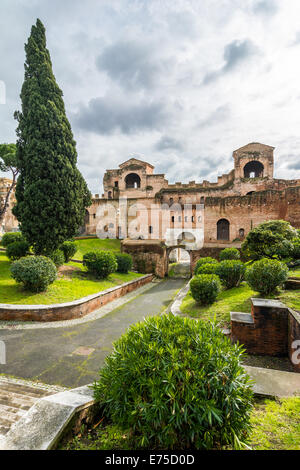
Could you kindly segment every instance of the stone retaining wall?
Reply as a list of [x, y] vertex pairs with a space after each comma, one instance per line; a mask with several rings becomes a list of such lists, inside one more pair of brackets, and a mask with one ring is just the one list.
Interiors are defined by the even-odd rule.
[[154, 276], [149, 274], [129, 282], [123, 284], [89, 296], [67, 303], [51, 305], [24, 305], [0, 304], [0, 320], [7, 321], [32, 321], [47, 322], [68, 320], [80, 318], [96, 310], [110, 302], [152, 281]]
[[299, 341], [298, 347], [298, 351], [300, 347], [300, 314], [290, 309], [285, 305], [277, 300], [271, 300], [252, 298], [252, 304], [251, 313], [231, 312], [231, 338], [233, 342], [238, 342], [244, 345], [248, 354], [275, 356], [288, 356], [291, 361], [296, 372], [300, 372], [300, 364], [296, 364], [292, 357], [295, 352], [295, 341]]

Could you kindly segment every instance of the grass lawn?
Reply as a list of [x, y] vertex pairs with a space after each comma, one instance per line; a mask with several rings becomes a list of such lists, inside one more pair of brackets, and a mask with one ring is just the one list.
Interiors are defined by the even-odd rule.
[[[224, 290], [219, 294], [215, 303], [209, 306], [201, 306], [196, 303], [192, 297], [190, 291], [188, 292], [181, 305], [181, 311], [183, 315], [204, 320], [211, 320], [216, 319], [223, 327], [230, 323], [230, 313], [231, 311], [247, 313], [251, 311], [251, 297], [261, 297], [259, 294], [251, 289], [245, 281], [240, 287], [227, 290]], [[288, 290], [286, 291], [279, 291], [277, 295], [270, 296], [267, 298], [278, 299], [293, 309], [300, 310], [300, 290]]]
[[188, 316], [194, 318], [200, 318], [203, 320], [213, 320], [214, 318], [223, 325], [230, 323], [230, 311], [250, 312], [251, 306], [250, 297], [253, 297], [257, 295], [245, 282], [239, 287], [228, 290], [224, 290], [219, 294], [215, 303], [209, 306], [201, 306], [196, 303], [192, 297], [190, 291], [188, 292], [181, 305], [181, 311], [184, 316]]
[[0, 303], [21, 304], [49, 305], [50, 304], [67, 302], [96, 293], [132, 280], [142, 276], [143, 275], [131, 272], [127, 274], [114, 273], [105, 280], [97, 280], [87, 273], [83, 265], [71, 262], [61, 268], [58, 279], [51, 285], [50, 285], [45, 293], [34, 294], [26, 291], [10, 277], [10, 263], [4, 253], [0, 252]]
[[[248, 443], [249, 447], [254, 450], [300, 450], [300, 424], [299, 420], [300, 410], [300, 397], [279, 400], [263, 399], [256, 399], [253, 410], [251, 419], [252, 429]], [[95, 429], [91, 430], [86, 428], [81, 435], [75, 438], [68, 443], [62, 446], [63, 449], [82, 450], [134, 450], [135, 448], [130, 432], [125, 432], [117, 426], [106, 423], [102, 421]]]
[[82, 260], [84, 254], [90, 251], [98, 250], [111, 251], [120, 251], [120, 247], [121, 243], [120, 240], [112, 239], [84, 239], [80, 240], [76, 240], [75, 242], [78, 248], [76, 253], [73, 258], [77, 260]]

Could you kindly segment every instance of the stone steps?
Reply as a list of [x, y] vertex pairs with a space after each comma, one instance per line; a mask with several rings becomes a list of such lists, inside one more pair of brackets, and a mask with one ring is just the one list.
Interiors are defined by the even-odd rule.
[[27, 413], [30, 409], [40, 398], [51, 395], [60, 391], [65, 390], [61, 387], [54, 387], [41, 384], [24, 381], [0, 376], [0, 441], [5, 436], [13, 425]]

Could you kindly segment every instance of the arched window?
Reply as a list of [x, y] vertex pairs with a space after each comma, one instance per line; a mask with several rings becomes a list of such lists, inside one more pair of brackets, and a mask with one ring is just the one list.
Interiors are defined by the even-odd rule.
[[247, 163], [244, 168], [244, 177], [247, 178], [252, 178], [263, 177], [264, 169], [264, 167], [262, 163], [258, 161], [251, 161]]
[[112, 191], [109, 191], [108, 194], [108, 199], [112, 199]]
[[239, 228], [239, 238], [242, 239], [245, 237], [245, 231], [242, 227], [240, 230]]
[[126, 185], [126, 189], [135, 189], [140, 188], [141, 184], [141, 181], [140, 176], [134, 173], [131, 173], [126, 176], [125, 181]]
[[229, 234], [230, 228], [230, 224], [228, 220], [226, 219], [220, 219], [217, 223], [217, 239], [220, 240], [228, 240], [230, 239]]

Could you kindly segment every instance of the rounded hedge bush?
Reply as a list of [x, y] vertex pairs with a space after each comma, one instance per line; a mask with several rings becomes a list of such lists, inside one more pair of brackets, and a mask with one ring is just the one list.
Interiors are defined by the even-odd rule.
[[102, 279], [106, 278], [110, 274], [117, 271], [118, 265], [114, 254], [108, 251], [102, 251], [98, 251], [90, 252], [84, 255], [83, 260], [83, 265], [93, 274], [99, 278]]
[[3, 247], [7, 247], [10, 244], [17, 242], [25, 241], [24, 237], [21, 232], [8, 232], [4, 234], [2, 238], [1, 243]]
[[51, 259], [43, 256], [28, 256], [14, 262], [11, 267], [11, 275], [17, 282], [23, 284], [25, 289], [34, 292], [41, 292], [46, 290], [48, 286], [54, 282], [57, 276], [57, 271], [55, 265]]
[[220, 262], [216, 269], [216, 273], [219, 277], [223, 285], [228, 289], [235, 287], [238, 287], [243, 280], [245, 276], [246, 268], [245, 264], [240, 261], [236, 260], [225, 260]]
[[65, 258], [63, 250], [57, 249], [49, 256], [52, 261], [53, 261], [57, 268], [63, 265], [65, 261]]
[[274, 293], [278, 287], [279, 287], [287, 280], [289, 271], [287, 266], [283, 263], [277, 260], [272, 260], [265, 258], [255, 262], [247, 269], [246, 274], [246, 280], [252, 289], [258, 292], [263, 295], [268, 295]]
[[133, 325], [114, 345], [114, 350], [106, 359], [104, 367], [99, 371], [100, 377], [94, 385], [94, 395], [104, 408], [104, 415], [110, 418], [112, 423], [125, 430], [131, 429], [137, 447], [168, 449], [208, 449], [226, 446], [241, 447], [250, 429], [249, 423], [253, 400], [250, 380], [240, 363], [243, 353], [241, 346], [231, 344], [218, 327], [212, 323], [183, 318], [170, 314], [148, 318], [143, 322]]
[[11, 260], [17, 260], [25, 256], [26, 256], [27, 253], [29, 249], [29, 244], [25, 241], [19, 241], [11, 243], [6, 247], [6, 256]]
[[216, 264], [219, 262], [215, 259], [210, 257], [203, 257], [205, 258], [200, 258], [196, 263], [194, 272], [196, 275], [199, 268], [199, 267], [205, 264]]
[[117, 272], [122, 273], [127, 273], [131, 270], [133, 262], [132, 258], [129, 254], [123, 253], [117, 253], [115, 256], [117, 263]]
[[220, 253], [219, 257], [220, 261], [229, 260], [239, 260], [240, 258], [240, 252], [238, 249], [234, 248], [227, 248], [223, 250]]
[[66, 241], [61, 245], [60, 249], [64, 254], [64, 260], [65, 262], [69, 262], [72, 257], [74, 256], [77, 250], [77, 247], [75, 242], [70, 241]]
[[221, 290], [221, 285], [220, 280], [218, 276], [214, 274], [203, 274], [197, 275], [190, 281], [190, 286], [191, 294], [194, 300], [200, 304], [204, 305], [208, 305], [213, 303], [216, 299]]
[[199, 266], [198, 266], [197, 270], [196, 275], [205, 274], [215, 274], [218, 266], [218, 263], [207, 263]]

